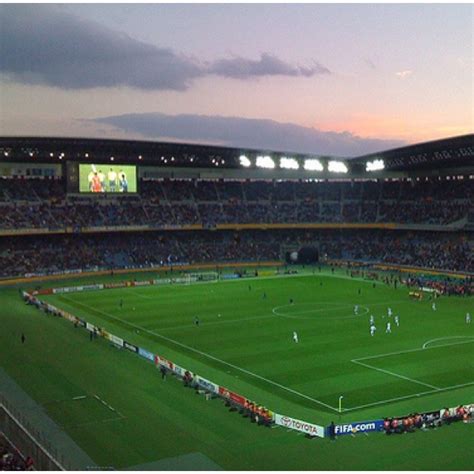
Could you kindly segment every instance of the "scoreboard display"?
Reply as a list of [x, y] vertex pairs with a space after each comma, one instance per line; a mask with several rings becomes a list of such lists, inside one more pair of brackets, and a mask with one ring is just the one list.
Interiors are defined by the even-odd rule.
[[85, 164], [69, 163], [67, 172], [68, 178], [68, 192], [72, 193], [91, 194], [99, 194], [103, 193], [112, 194], [132, 194], [137, 193], [137, 166], [130, 165], [93, 164], [89, 163]]

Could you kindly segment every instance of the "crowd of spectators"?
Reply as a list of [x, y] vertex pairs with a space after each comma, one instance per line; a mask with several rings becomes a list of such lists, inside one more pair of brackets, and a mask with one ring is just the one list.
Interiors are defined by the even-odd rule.
[[410, 275], [406, 280], [406, 285], [416, 288], [430, 288], [434, 290], [439, 294], [463, 296], [471, 294], [474, 292], [474, 277], [467, 277], [463, 279], [457, 278], [451, 278], [446, 276], [442, 278], [429, 277], [422, 275]]
[[457, 271], [474, 272], [471, 243], [468, 239], [468, 234], [429, 232], [404, 232], [400, 233], [388, 232], [369, 232], [357, 231], [347, 235], [339, 240], [330, 241], [322, 245], [322, 250], [332, 258], [391, 263], [410, 266]]
[[0, 434], [0, 471], [19, 471], [34, 470], [34, 463], [31, 457], [23, 457], [21, 453], [13, 446]]
[[424, 413], [414, 413], [407, 416], [388, 418], [384, 418], [384, 430], [387, 435], [409, 433], [413, 432], [417, 429], [426, 430], [440, 427], [445, 424], [448, 425], [454, 422], [461, 421], [468, 423], [471, 422], [474, 414], [474, 405], [460, 405], [454, 408], [444, 408], [443, 410]]
[[[0, 229], [17, 230], [27, 228], [58, 230], [67, 229], [71, 235], [7, 237], [0, 238], [0, 276], [82, 269], [143, 267], [183, 262], [276, 260], [282, 257], [285, 246], [316, 242], [321, 254], [329, 258], [371, 262], [379, 262], [474, 273], [470, 234], [457, 232], [341, 231], [274, 230], [270, 231], [210, 231], [218, 224], [272, 224], [352, 222], [357, 223], [388, 222], [444, 225], [471, 215], [474, 202], [474, 187], [470, 179], [440, 181], [436, 179], [413, 181], [352, 181], [318, 182], [282, 181], [162, 180], [142, 179], [139, 184], [139, 194], [120, 196], [66, 194], [66, 182], [60, 178], [0, 178]], [[85, 228], [134, 226], [137, 230], [161, 227], [172, 228], [199, 224], [209, 231], [157, 231], [96, 234], [83, 234]]]
[[430, 232], [415, 232], [384, 230], [279, 230], [215, 231], [211, 230], [189, 231], [171, 231], [121, 232], [107, 233], [11, 237], [0, 238], [0, 277], [36, 273], [53, 273], [65, 271], [146, 267], [181, 263], [263, 261], [281, 260], [289, 248], [295, 250], [303, 246], [318, 246], [322, 259], [343, 259], [371, 263], [388, 263], [474, 273], [474, 260], [467, 234]]
[[66, 195], [64, 180], [56, 178], [14, 179], [0, 178], [0, 207], [3, 217], [0, 221], [0, 229], [27, 228], [48, 228], [110, 226], [174, 226], [192, 224], [202, 224], [206, 226], [231, 223], [282, 223], [317, 222], [330, 223], [345, 222], [356, 223], [389, 222], [412, 224], [431, 224], [444, 225], [466, 218], [474, 205], [474, 188], [472, 179], [444, 181], [433, 180], [423, 181], [352, 181], [318, 182], [274, 181], [158, 180], [142, 179], [139, 184], [139, 194], [122, 197], [102, 195], [86, 196]]

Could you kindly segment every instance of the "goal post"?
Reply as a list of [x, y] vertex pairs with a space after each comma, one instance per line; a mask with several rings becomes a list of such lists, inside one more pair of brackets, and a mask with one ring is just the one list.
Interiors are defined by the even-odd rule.
[[219, 280], [219, 276], [218, 272], [194, 272], [196, 273], [191, 273], [187, 275], [187, 278], [189, 278], [189, 284], [192, 282], [208, 282], [217, 281]]

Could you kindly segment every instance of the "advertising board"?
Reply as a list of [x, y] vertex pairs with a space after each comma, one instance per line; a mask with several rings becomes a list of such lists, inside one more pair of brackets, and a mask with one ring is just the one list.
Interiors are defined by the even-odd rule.
[[137, 353], [138, 353], [138, 347], [134, 345], [129, 343], [126, 341], [124, 341], [123, 344], [124, 347], [132, 352]]
[[206, 390], [218, 394], [219, 392], [219, 388], [217, 385], [210, 381], [198, 375], [197, 374], [196, 379], [197, 384]]
[[274, 417], [275, 424], [291, 429], [296, 430], [302, 432], [311, 436], [315, 436], [323, 438], [325, 433], [324, 427], [303, 421], [291, 418], [283, 415], [275, 414]]
[[109, 340], [117, 346], [121, 348], [122, 346], [123, 348], [123, 339], [120, 338], [112, 334], [109, 334]]
[[146, 359], [151, 360], [149, 361], [154, 362], [155, 357], [154, 354], [146, 350], [139, 347], [138, 350], [138, 354]]
[[342, 435], [361, 433], [373, 432], [378, 431], [383, 431], [384, 423], [383, 425], [383, 420], [373, 420], [375, 421], [370, 421], [350, 423], [344, 424], [335, 425], [335, 435], [339, 436]]
[[244, 406], [246, 401], [246, 398], [227, 389], [227, 388], [219, 386], [218, 390], [218, 394], [240, 405]]

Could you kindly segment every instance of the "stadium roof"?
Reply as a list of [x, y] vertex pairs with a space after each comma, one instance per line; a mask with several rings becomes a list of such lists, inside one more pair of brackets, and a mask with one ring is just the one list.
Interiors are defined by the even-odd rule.
[[405, 171], [405, 170], [425, 168], [443, 168], [457, 166], [474, 166], [474, 134], [460, 136], [427, 142], [394, 149], [379, 153], [375, 153], [361, 156], [353, 159], [352, 163], [357, 163], [365, 167], [366, 162], [378, 159], [384, 159], [385, 169]]
[[112, 157], [114, 162], [169, 167], [242, 169], [240, 157], [244, 155], [249, 158], [250, 164], [249, 168], [256, 168], [256, 160], [258, 156], [269, 157], [274, 161], [278, 170], [279, 160], [283, 157], [291, 157], [302, 166], [305, 159], [318, 159], [326, 168], [330, 160], [344, 161], [351, 174], [365, 174], [367, 163], [382, 160], [386, 171], [408, 172], [421, 169], [472, 168], [474, 163], [474, 134], [460, 136], [423, 143], [357, 157], [342, 159], [329, 156], [312, 155], [297, 153], [292, 154], [268, 150], [258, 150], [183, 143], [86, 138], [46, 137], [0, 137], [0, 159], [4, 161], [17, 162], [27, 162], [58, 163], [58, 160], [82, 162], [109, 162]]

